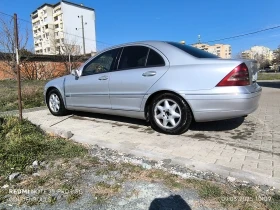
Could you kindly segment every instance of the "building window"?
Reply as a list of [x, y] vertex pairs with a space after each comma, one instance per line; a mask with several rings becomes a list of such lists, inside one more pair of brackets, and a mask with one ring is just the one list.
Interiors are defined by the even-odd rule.
[[56, 29], [60, 27], [59, 26], [57, 23], [55, 26]]
[[58, 16], [56, 16], [55, 18], [54, 16], [54, 21], [57, 21], [58, 20]]
[[45, 25], [45, 29], [48, 29], [48, 25]]

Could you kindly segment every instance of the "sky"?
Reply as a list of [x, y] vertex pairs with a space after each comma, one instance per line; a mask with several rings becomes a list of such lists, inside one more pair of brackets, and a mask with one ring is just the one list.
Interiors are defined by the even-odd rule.
[[[68, 0], [74, 3], [81, 4], [88, 7], [94, 8], [96, 13], [96, 39], [99, 45], [108, 46], [127, 42], [145, 40], [155, 40], [178, 41], [184, 40], [188, 44], [192, 44], [198, 41], [198, 35], [201, 35], [201, 42], [205, 42], [260, 30], [280, 25], [280, 0], [140, 0], [136, 1], [130, 0]], [[275, 49], [280, 45], [280, 28], [268, 31], [248, 36], [216, 42], [211, 42], [211, 44], [220, 43], [232, 45], [232, 54], [234, 55], [255, 45], [260, 45]], [[16, 12], [19, 18], [31, 21], [30, 14], [40, 6], [45, 3], [55, 4], [59, 0], [0, 0], [0, 12], [13, 15]], [[32, 39], [30, 43], [32, 46]], [[86, 38], [90, 38], [85, 35]]]

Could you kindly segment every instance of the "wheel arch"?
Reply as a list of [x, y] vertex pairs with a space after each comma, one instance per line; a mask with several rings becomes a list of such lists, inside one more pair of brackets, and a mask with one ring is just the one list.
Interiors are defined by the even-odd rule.
[[48, 104], [48, 96], [50, 92], [50, 91], [55, 90], [57, 90], [61, 97], [63, 101], [64, 106], [66, 107], [65, 99], [63, 95], [59, 89], [60, 88], [58, 88], [54, 86], [49, 86], [51, 87], [48, 87], [46, 91], [45, 100], [46, 104]]
[[190, 105], [186, 99], [182, 97], [179, 93], [169, 90], [159, 90], [161, 91], [157, 91], [151, 94], [148, 98], [145, 103], [144, 110], [144, 114], [147, 121], [149, 121], [148, 110], [149, 110], [149, 106], [154, 98], [158, 95], [166, 93], [171, 93], [181, 98], [189, 107], [191, 111], [193, 121], [194, 120], [195, 120], [193, 113], [192, 107]]

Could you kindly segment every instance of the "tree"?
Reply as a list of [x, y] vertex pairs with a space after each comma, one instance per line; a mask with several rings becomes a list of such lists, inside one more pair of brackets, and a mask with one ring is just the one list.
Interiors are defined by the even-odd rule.
[[60, 60], [64, 63], [65, 70], [64, 74], [70, 74], [72, 69], [76, 69], [81, 63], [83, 60], [83, 56], [81, 56], [81, 52], [80, 45], [76, 44], [78, 43], [76, 37], [66, 35], [68, 34], [64, 32], [63, 36], [56, 35], [50, 36], [51, 45], [55, 48], [54, 52], [58, 55], [59, 55], [62, 60]]
[[[15, 78], [17, 71], [15, 67], [16, 65], [15, 47], [13, 22], [13, 18], [7, 19], [0, 17], [0, 47], [1, 51], [0, 58], [3, 61], [5, 65], [1, 66], [0, 67], [0, 71], [1, 71]], [[25, 60], [31, 52], [30, 52], [26, 50], [27, 45], [29, 36], [27, 27], [20, 30], [19, 39], [19, 57], [25, 56]]]
[[260, 69], [262, 69], [269, 68], [271, 64], [269, 60], [268, 60], [264, 54], [262, 54], [256, 53], [254, 56], [254, 61], [255, 59], [258, 63]]
[[274, 52], [274, 56], [273, 63], [277, 65], [280, 65], [280, 45]]

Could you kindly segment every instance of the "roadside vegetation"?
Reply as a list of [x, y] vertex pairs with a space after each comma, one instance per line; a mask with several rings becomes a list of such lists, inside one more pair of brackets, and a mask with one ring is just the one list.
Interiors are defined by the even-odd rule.
[[34, 160], [41, 161], [50, 160], [54, 160], [58, 158], [72, 158], [85, 155], [87, 152], [86, 148], [82, 146], [58, 137], [47, 135], [39, 128], [30, 123], [29, 121], [25, 120], [21, 123], [19, 122], [18, 118], [14, 117], [6, 117], [4, 118], [0, 118], [0, 174], [6, 176], [12, 173], [17, 172], [24, 172], [27, 166], [31, 164]]
[[260, 73], [259, 71], [258, 76], [258, 80], [280, 80], [280, 73]]
[[[24, 109], [29, 108], [44, 106], [44, 100], [43, 93], [44, 85], [45, 85], [47, 81], [37, 80], [23, 80], [21, 84], [22, 84], [22, 104]], [[17, 100], [18, 96], [17, 81], [13, 80], [2, 80], [4, 81], [0, 81], [0, 112], [7, 111], [15, 110], [18, 109], [18, 102]]]
[[[204, 205], [210, 208], [220, 207], [242, 209], [270, 209], [274, 210], [279, 209], [280, 203], [280, 195], [277, 194], [269, 195], [270, 200], [259, 199], [260, 192], [252, 187], [233, 186], [231, 183], [218, 183], [209, 181], [194, 179], [184, 179], [179, 176], [170, 174], [162, 170], [152, 169], [147, 170], [139, 166], [128, 163], [113, 163], [99, 159], [90, 155], [89, 148], [62, 138], [46, 134], [36, 126], [25, 120], [21, 124], [16, 117], [5, 117], [0, 119], [0, 204], [10, 200], [15, 195], [18, 205], [23, 205], [34, 206], [43, 204], [48, 205], [53, 205], [64, 200], [68, 203], [72, 203], [78, 200], [85, 194], [91, 194], [91, 201], [92, 205], [101, 205], [109, 201], [112, 197], [121, 195], [127, 198], [138, 196], [139, 192], [134, 189], [128, 191], [124, 189], [125, 182], [134, 182], [161, 183], [173, 191], [191, 190], [196, 191], [202, 200]], [[71, 192], [64, 196], [58, 196], [58, 194], [36, 194], [37, 199], [26, 199], [30, 195], [21, 194], [17, 195], [9, 194], [9, 189], [46, 189], [51, 187], [53, 189], [65, 190]], [[19, 177], [9, 181], [9, 175], [16, 172], [20, 173]], [[33, 166], [34, 161], [38, 161], [38, 166]], [[83, 191], [77, 191], [78, 188]], [[6, 189], [2, 187], [6, 185]]]

